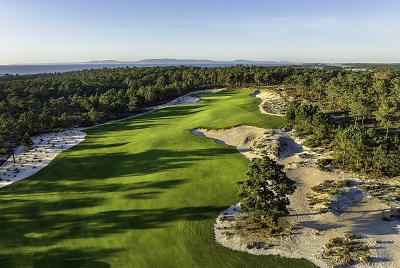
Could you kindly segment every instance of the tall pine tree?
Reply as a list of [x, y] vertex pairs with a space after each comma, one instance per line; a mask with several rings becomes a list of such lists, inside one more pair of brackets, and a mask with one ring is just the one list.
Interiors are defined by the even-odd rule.
[[289, 178], [283, 170], [283, 166], [265, 156], [266, 157], [253, 159], [249, 165], [247, 174], [248, 179], [237, 183], [240, 185], [239, 196], [242, 211], [252, 211], [252, 219], [256, 222], [269, 226], [275, 226], [279, 218], [289, 214], [287, 207], [290, 203], [287, 195], [293, 194], [296, 188], [294, 181]]

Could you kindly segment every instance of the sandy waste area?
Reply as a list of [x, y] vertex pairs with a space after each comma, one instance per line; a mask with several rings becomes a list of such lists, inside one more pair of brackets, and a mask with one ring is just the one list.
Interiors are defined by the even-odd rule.
[[9, 157], [7, 161], [0, 167], [0, 187], [6, 186], [15, 182], [26, 178], [34, 174], [46, 166], [61, 152], [70, 148], [83, 141], [86, 135], [85, 133], [79, 130], [67, 130], [65, 131], [55, 132], [32, 137], [33, 144], [27, 151], [23, 146], [19, 146], [14, 150], [15, 159], [15, 163], [13, 162], [13, 158]]
[[[285, 129], [279, 130], [270, 130], [248, 126], [238, 126], [232, 128], [219, 130], [197, 129], [192, 130], [193, 134], [214, 139], [218, 143], [229, 145], [234, 147], [248, 159], [266, 154], [285, 165], [285, 170], [290, 178], [296, 181], [297, 188], [295, 193], [290, 196], [290, 215], [283, 219], [293, 228], [291, 234], [281, 237], [265, 236], [261, 237], [250, 232], [245, 233], [238, 231], [238, 223], [246, 213], [240, 211], [240, 204], [235, 204], [220, 213], [215, 222], [214, 227], [215, 240], [222, 245], [231, 249], [258, 255], [278, 255], [293, 258], [305, 258], [320, 267], [334, 267], [335, 265], [323, 256], [324, 245], [331, 239], [337, 237], [342, 237], [349, 233], [354, 234], [361, 237], [360, 241], [369, 247], [368, 262], [355, 261], [351, 267], [400, 267], [400, 220], [383, 221], [384, 217], [388, 218], [390, 214], [390, 206], [383, 199], [378, 199], [358, 186], [364, 179], [338, 170], [322, 171], [316, 168], [317, 159], [324, 156], [324, 152], [317, 153], [301, 145], [301, 140], [296, 139], [291, 131]], [[340, 194], [334, 197], [328, 210], [321, 212], [318, 207], [312, 208], [307, 202], [307, 195], [311, 193], [311, 188], [326, 180], [336, 182], [351, 180], [352, 184], [343, 188]], [[268, 144], [277, 144], [277, 140], [281, 145], [278, 158], [276, 151], [271, 147], [267, 150], [259, 149]], [[261, 246], [257, 248], [247, 246], [255, 242]], [[264, 93], [264, 96], [269, 97], [275, 93]], [[400, 187], [398, 182], [391, 187]], [[254, 97], [260, 97], [259, 93]]]

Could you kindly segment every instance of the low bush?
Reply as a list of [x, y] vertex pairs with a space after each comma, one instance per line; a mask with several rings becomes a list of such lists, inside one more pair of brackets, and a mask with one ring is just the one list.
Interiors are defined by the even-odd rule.
[[366, 243], [358, 240], [362, 238], [358, 235], [350, 234], [345, 234], [344, 237], [337, 237], [330, 239], [326, 245], [323, 253], [325, 257], [330, 260], [333, 264], [338, 265], [352, 265], [356, 261], [361, 261], [365, 263], [369, 261], [369, 249]]
[[322, 159], [318, 159], [317, 162], [317, 167], [321, 170], [326, 170], [326, 166], [332, 165], [333, 161], [333, 159], [329, 159], [323, 158]]

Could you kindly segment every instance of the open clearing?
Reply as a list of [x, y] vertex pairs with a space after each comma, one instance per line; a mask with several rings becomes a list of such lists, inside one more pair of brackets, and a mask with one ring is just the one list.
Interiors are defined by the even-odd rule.
[[213, 94], [198, 94], [205, 102], [166, 108], [144, 116], [87, 130], [87, 139], [70, 150], [63, 152], [45, 168], [31, 177], [0, 189], [1, 208], [0, 215], [0, 267], [212, 267], [313, 267], [304, 260], [282, 258], [275, 256], [256, 256], [227, 249], [214, 242], [213, 224], [218, 213], [236, 202], [237, 187], [235, 182], [244, 178], [248, 161], [234, 149], [194, 135], [189, 130], [195, 128], [225, 128], [242, 124], [266, 128], [278, 128], [283, 126], [284, 118], [260, 114], [257, 106], [261, 101], [250, 97], [252, 90], [224, 91]]

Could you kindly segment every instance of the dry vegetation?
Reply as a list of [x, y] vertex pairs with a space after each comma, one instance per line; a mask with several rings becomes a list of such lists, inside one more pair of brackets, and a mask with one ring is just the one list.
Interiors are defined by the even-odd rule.
[[352, 265], [355, 261], [360, 261], [364, 263], [368, 263], [369, 259], [369, 249], [366, 243], [361, 241], [361, 237], [353, 234], [345, 234], [345, 237], [337, 237], [330, 239], [328, 243], [324, 246], [324, 250], [323, 254], [325, 258], [329, 260], [332, 264], [336, 266], [343, 265]]

